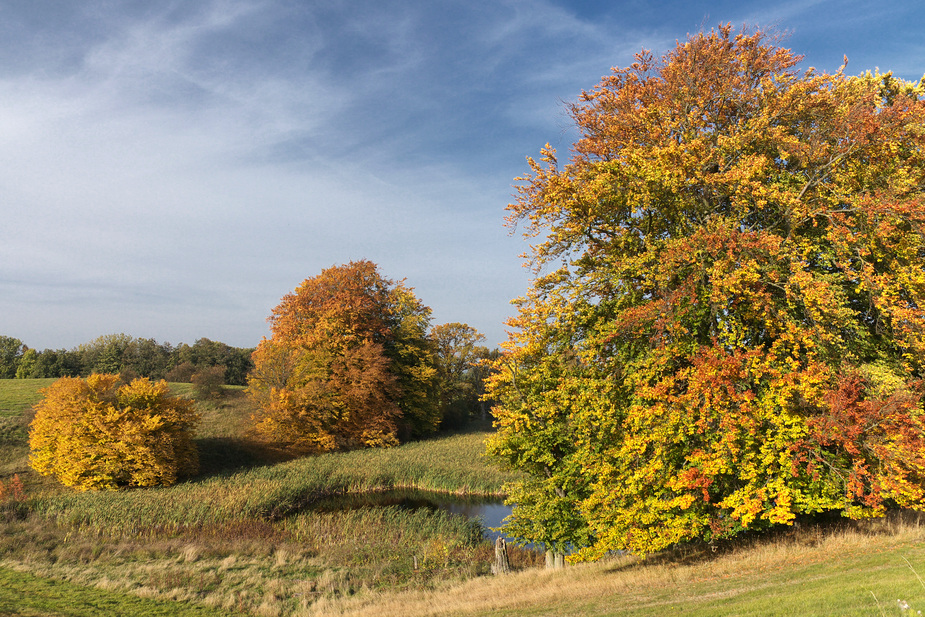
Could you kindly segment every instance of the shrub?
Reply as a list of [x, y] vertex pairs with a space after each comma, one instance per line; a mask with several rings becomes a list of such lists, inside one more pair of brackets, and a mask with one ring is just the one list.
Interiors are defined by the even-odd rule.
[[31, 466], [41, 474], [55, 477], [65, 485], [81, 489], [112, 489], [124, 486], [172, 485], [178, 476], [195, 473], [198, 469], [198, 456], [192, 440], [192, 430], [198, 419], [190, 401], [170, 396], [166, 381], [153, 383], [145, 377], [120, 386], [119, 375], [95, 374], [87, 378], [61, 378], [43, 391], [44, 399], [36, 406], [29, 437]]
[[194, 386], [197, 397], [203, 399], [215, 399], [219, 398], [223, 395], [224, 389], [226, 371], [226, 367], [222, 366], [214, 366], [203, 368], [192, 375], [191, 382]]
[[190, 362], [186, 361], [179, 364], [166, 373], [165, 377], [170, 382], [191, 383], [193, 374], [196, 372], [196, 366]]

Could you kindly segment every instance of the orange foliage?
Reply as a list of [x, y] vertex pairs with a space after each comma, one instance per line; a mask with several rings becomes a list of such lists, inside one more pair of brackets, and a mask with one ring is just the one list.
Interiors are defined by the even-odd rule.
[[15, 502], [20, 502], [25, 501], [26, 498], [24, 486], [18, 474], [15, 473], [8, 487], [0, 480], [0, 502], [8, 501]]
[[435, 429], [440, 420], [432, 393], [435, 374], [425, 337], [430, 313], [404, 285], [382, 278], [372, 262], [362, 261], [324, 270], [321, 275], [305, 280], [293, 293], [285, 296], [270, 318], [273, 338], [263, 340], [253, 355], [255, 367], [249, 382], [249, 391], [262, 410], [254, 416], [256, 431], [264, 437], [298, 450], [313, 451], [396, 445], [400, 433], [426, 433]]
[[836, 511], [852, 517], [878, 515], [888, 506], [925, 507], [921, 383], [925, 373], [925, 86], [877, 73], [854, 77], [795, 71], [800, 58], [759, 31], [734, 35], [728, 26], [686, 40], [659, 59], [644, 50], [630, 67], [616, 69], [569, 109], [582, 135], [566, 166], [547, 145], [520, 187], [517, 202], [509, 206], [511, 225], [526, 224], [526, 236], [536, 238], [530, 262], [539, 275], [512, 322], [514, 337], [487, 394], [500, 402], [491, 453], [529, 476], [509, 489], [519, 503], [512, 528], [528, 540], [584, 547], [578, 558], [594, 558], [617, 548], [646, 553], [689, 539], [722, 537], [765, 526], [790, 523], [803, 512]]

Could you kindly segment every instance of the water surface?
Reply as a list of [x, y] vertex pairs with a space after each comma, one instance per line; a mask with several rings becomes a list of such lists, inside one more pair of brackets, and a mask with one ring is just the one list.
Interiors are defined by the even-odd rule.
[[433, 511], [442, 510], [452, 514], [480, 520], [485, 532], [485, 538], [494, 541], [500, 534], [489, 528], [501, 526], [504, 518], [511, 514], [512, 506], [505, 505], [502, 499], [494, 497], [449, 494], [416, 490], [392, 490], [386, 491], [363, 493], [354, 493], [324, 498], [312, 504], [311, 509], [316, 511], [330, 512], [373, 507], [396, 507], [409, 510], [426, 509]]

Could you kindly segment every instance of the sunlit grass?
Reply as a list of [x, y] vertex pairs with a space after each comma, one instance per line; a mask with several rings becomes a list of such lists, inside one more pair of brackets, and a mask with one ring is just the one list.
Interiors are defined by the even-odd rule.
[[[247, 437], [251, 405], [239, 389], [230, 389], [222, 399], [195, 402], [202, 421], [196, 436], [204, 471], [173, 487], [102, 492], [76, 492], [36, 475], [25, 467], [27, 399], [9, 419], [16, 427], [7, 441], [20, 455], [14, 467], [26, 480], [28, 501], [0, 510], [0, 567], [13, 568], [47, 579], [68, 581], [76, 586], [258, 614], [299, 614], [322, 598], [338, 598], [377, 589], [422, 589], [487, 573], [492, 553], [477, 523], [439, 511], [367, 507], [335, 512], [312, 511], [311, 505], [324, 496], [404, 487], [456, 493], [497, 494], [509, 475], [497, 472], [482, 458], [484, 431], [441, 437], [388, 450], [369, 450], [284, 460]], [[185, 384], [171, 384], [174, 393], [194, 399], [194, 391]], [[526, 563], [522, 553], [516, 563]]]
[[0, 417], [18, 416], [31, 406], [43, 398], [39, 390], [52, 384], [56, 379], [0, 379]]
[[[925, 531], [911, 515], [841, 527], [811, 527], [732, 543], [713, 553], [702, 548], [654, 556], [643, 562], [628, 556], [554, 572], [535, 567], [542, 558], [529, 552], [512, 551], [516, 574], [502, 577], [487, 576], [494, 548], [481, 540], [478, 524], [438, 511], [364, 507], [334, 512], [311, 509], [325, 495], [409, 487], [448, 492], [496, 494], [509, 476], [494, 469], [481, 456], [486, 431], [440, 437], [391, 449], [329, 454], [282, 461], [247, 438], [249, 401], [234, 389], [222, 399], [196, 402], [203, 419], [197, 440], [205, 465], [201, 474], [174, 487], [98, 493], [78, 493], [37, 476], [24, 467], [27, 401], [6, 419], [9, 430], [0, 434], [0, 480], [16, 471], [26, 482], [26, 503], [0, 505], [0, 582], [16, 592], [0, 590], [0, 615], [195, 614], [196, 610], [255, 615], [654, 615], [912, 615], [925, 608], [925, 587], [917, 576], [925, 573]], [[40, 598], [16, 608], [7, 597]], [[913, 612], [901, 613], [897, 598], [910, 605]], [[167, 606], [170, 613], [145, 612]], [[54, 586], [60, 600], [48, 599]], [[139, 597], [153, 604], [131, 604]], [[175, 392], [193, 397], [181, 386]]]
[[[738, 616], [889, 616], [914, 615], [925, 608], [925, 587], [918, 573], [925, 573], [925, 532], [915, 515], [866, 522], [856, 526], [812, 528], [770, 535], [731, 546], [715, 554], [706, 549], [688, 554], [671, 553], [642, 561], [626, 555], [599, 563], [572, 566], [560, 571], [529, 569], [504, 577], [483, 578], [441, 588], [394, 593], [360, 594], [347, 598], [332, 599], [316, 605], [314, 615], [341, 615], [391, 617], [411, 614], [425, 616], [501, 615], [506, 616], [567, 615], [579, 617], [608, 616], [687, 615], [697, 617]], [[913, 609], [903, 613], [897, 599]]]
[[425, 441], [386, 450], [370, 450], [328, 454], [298, 459], [278, 464], [256, 466], [228, 473], [193, 479], [169, 488], [99, 492], [52, 491], [35, 497], [32, 503], [33, 510], [57, 524], [82, 530], [119, 535], [145, 535], [170, 533], [250, 520], [278, 520], [302, 510], [328, 495], [404, 488], [487, 495], [500, 493], [501, 485], [509, 476], [491, 468], [480, 456], [485, 433], [470, 433]]
[[124, 617], [128, 615], [135, 617], [220, 617], [238, 614], [202, 606], [142, 598], [128, 593], [105, 589], [104, 585], [96, 587], [87, 587], [62, 581], [45, 579], [30, 574], [0, 567], [0, 614], [11, 617], [41, 616], [46, 617], [83, 617], [90, 615], [97, 617]]
[[25, 474], [28, 470], [28, 423], [31, 417], [30, 412], [31, 406], [38, 402], [42, 396], [40, 390], [54, 382], [54, 379], [21, 380], [13, 379], [1, 379], [0, 384], [0, 481], [8, 481], [15, 474]]

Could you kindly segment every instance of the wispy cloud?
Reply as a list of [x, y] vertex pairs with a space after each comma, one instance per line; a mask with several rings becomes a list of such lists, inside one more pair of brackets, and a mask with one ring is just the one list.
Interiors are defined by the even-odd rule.
[[[0, 246], [0, 334], [17, 336], [34, 346], [69, 346], [110, 331], [190, 341], [202, 335], [240, 345], [255, 343], [266, 330], [264, 318], [284, 293], [325, 266], [365, 257], [378, 262], [387, 276], [408, 279], [439, 321], [467, 321], [500, 343], [509, 299], [523, 294], [527, 278], [516, 256], [526, 248], [500, 224], [525, 159], [548, 141], [566, 150], [575, 137], [562, 104], [595, 85], [611, 66], [628, 64], [641, 47], [661, 52], [699, 27], [705, 10], [686, 2], [658, 12], [648, 2], [590, 6], [562, 0], [451, 1], [438, 3], [368, 0], [304, 3], [269, 0], [216, 0], [197, 3], [132, 1], [121, 3], [10, 3], [0, 7], [0, 194], [3, 198], [5, 237]], [[831, 9], [831, 1], [795, 1], [769, 9], [756, 1], [713, 10], [711, 21], [798, 22], [820, 39], [832, 30], [819, 20], [807, 25], [804, 17]]]

